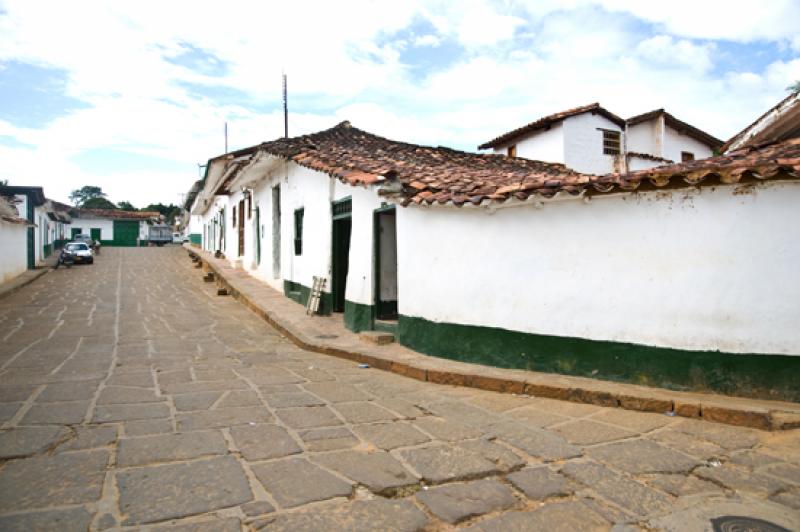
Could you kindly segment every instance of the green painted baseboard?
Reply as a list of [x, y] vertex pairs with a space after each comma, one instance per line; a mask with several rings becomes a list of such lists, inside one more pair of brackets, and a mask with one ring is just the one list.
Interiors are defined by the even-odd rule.
[[358, 332], [371, 329], [373, 322], [373, 306], [352, 302], [345, 299], [344, 316], [344, 323], [347, 328], [354, 332]]
[[[284, 295], [289, 298], [305, 306], [307, 304], [311, 291], [310, 287], [292, 281], [284, 280]], [[318, 313], [322, 315], [327, 315], [331, 314], [332, 304], [332, 295], [326, 292], [322, 292]]]
[[420, 352], [451, 359], [493, 366], [573, 375], [673, 389], [720, 393], [728, 395], [800, 402], [800, 356], [739, 354], [704, 351], [689, 351], [624, 343], [532, 334], [496, 328], [433, 322], [422, 318], [400, 315], [397, 338], [400, 343]]
[[198, 245], [200, 245], [202, 241], [202, 235], [197, 233], [193, 233], [189, 235], [189, 239], [190, 243]]

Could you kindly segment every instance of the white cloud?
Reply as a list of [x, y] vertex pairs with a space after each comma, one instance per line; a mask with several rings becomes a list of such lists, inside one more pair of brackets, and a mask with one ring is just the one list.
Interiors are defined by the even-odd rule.
[[438, 36], [431, 34], [420, 36], [415, 38], [413, 42], [414, 46], [421, 47], [436, 47], [441, 44], [441, 40]]
[[[280, 72], [288, 72], [290, 92], [290, 134], [309, 133], [348, 119], [357, 126], [398, 140], [469, 148], [545, 114], [597, 100], [623, 116], [661, 107], [721, 138], [733, 134], [782, 96], [786, 85], [800, 78], [800, 59], [785, 59], [718, 72], [714, 39], [775, 41], [800, 54], [798, 2], [774, 1], [765, 5], [676, 1], [668, 4], [622, 0], [543, 0], [520, 2], [417, 0], [375, 3], [368, 0], [342, 0], [334, 2], [253, 3], [237, 0], [225, 3], [151, 0], [80, 3], [0, 0], [0, 47], [0, 61], [15, 60], [62, 69], [67, 73], [67, 93], [91, 105], [60, 117], [40, 130], [0, 122], [0, 135], [8, 135], [36, 149], [0, 147], [1, 176], [19, 184], [43, 184], [48, 195], [60, 199], [84, 184], [100, 184], [115, 201], [173, 201], [197, 179], [196, 164], [223, 151], [222, 124], [228, 121], [232, 149], [283, 135], [280, 101]], [[142, 171], [121, 168], [107, 176], [95, 176], [76, 165], [72, 159], [86, 150], [111, 146], [184, 164], [186, 172]], [[402, 58], [409, 45], [436, 61], [444, 43], [462, 45], [464, 53], [430, 72], [411, 74]], [[226, 69], [219, 77], [171, 63], [189, 45], [216, 57]], [[230, 88], [243, 94], [247, 103], [195, 95], [184, 85]], [[404, 30], [407, 41], [392, 40], [390, 36]], [[420, 20], [429, 27], [414, 37]], [[150, 198], [153, 189], [165, 195]]]
[[710, 44], [696, 44], [684, 39], [679, 40], [667, 35], [656, 35], [639, 43], [636, 50], [643, 59], [651, 61], [661, 65], [676, 67], [684, 67], [698, 73], [708, 71], [713, 65], [711, 55], [714, 50], [714, 46]]

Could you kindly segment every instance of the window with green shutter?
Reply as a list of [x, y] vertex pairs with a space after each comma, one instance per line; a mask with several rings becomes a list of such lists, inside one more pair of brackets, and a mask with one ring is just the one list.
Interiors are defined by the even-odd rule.
[[299, 208], [294, 211], [294, 247], [295, 255], [302, 255], [302, 240], [303, 228], [304, 208]]

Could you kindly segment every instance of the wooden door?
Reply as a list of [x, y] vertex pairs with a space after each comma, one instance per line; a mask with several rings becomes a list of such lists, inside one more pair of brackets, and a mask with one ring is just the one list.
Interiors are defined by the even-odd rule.
[[244, 228], [245, 216], [244, 218], [245, 208], [245, 203], [244, 199], [239, 202], [238, 214], [239, 214], [237, 221], [238, 223], [238, 255], [243, 257], [245, 248], [244, 233], [245, 232]]

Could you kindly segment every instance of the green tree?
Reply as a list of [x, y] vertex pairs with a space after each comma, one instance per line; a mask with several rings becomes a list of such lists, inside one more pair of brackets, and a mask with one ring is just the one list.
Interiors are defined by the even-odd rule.
[[130, 202], [126, 201], [121, 201], [117, 203], [117, 208], [123, 211], [137, 211], [136, 207], [133, 206]]
[[800, 90], [800, 80], [797, 80], [792, 84], [787, 87], [786, 90], [790, 92], [799, 92]]
[[3, 180], [0, 180], [0, 186], [8, 186], [9, 182], [8, 178]]
[[82, 188], [72, 191], [69, 196], [70, 202], [71, 200], [76, 207], [83, 207], [87, 201], [93, 198], [105, 198], [106, 194], [102, 191], [101, 187], [95, 186], [83, 186]]
[[80, 206], [81, 208], [94, 209], [109, 209], [116, 210], [118, 206], [109, 200], [103, 197], [93, 197], [84, 201]]
[[176, 216], [180, 214], [181, 210], [179, 206], [172, 204], [166, 205], [162, 203], [155, 204], [151, 204], [140, 210], [145, 211], [154, 211], [158, 212], [165, 217], [166, 223], [173, 224]]

